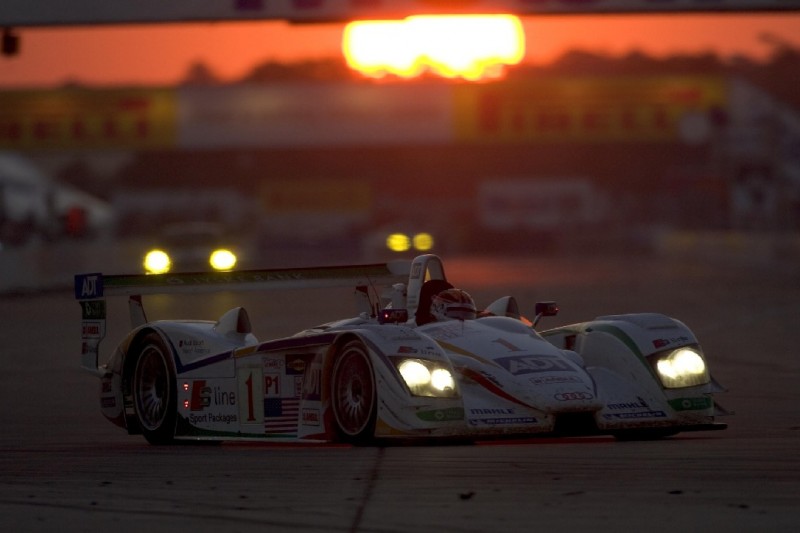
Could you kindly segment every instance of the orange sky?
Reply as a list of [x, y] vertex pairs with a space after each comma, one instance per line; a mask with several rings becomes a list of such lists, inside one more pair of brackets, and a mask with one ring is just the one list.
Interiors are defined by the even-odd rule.
[[[90, 84], [124, 84], [169, 85], [181, 80], [192, 62], [203, 61], [222, 79], [235, 79], [247, 73], [255, 64], [271, 59], [290, 60], [341, 55], [342, 24], [329, 24], [292, 26], [282, 22], [232, 23], [70, 28], [66, 29], [20, 29], [21, 53], [14, 57], [0, 57], [0, 87], [53, 86], [70, 80]], [[547, 62], [569, 48], [577, 48], [619, 54], [635, 48], [654, 55], [712, 50], [725, 55], [743, 53], [762, 58], [771, 50], [758, 37], [768, 32], [800, 48], [800, 13], [763, 15], [743, 14], [709, 15], [705, 14], [687, 15], [559, 16], [527, 17], [523, 19], [527, 42], [526, 62]]]

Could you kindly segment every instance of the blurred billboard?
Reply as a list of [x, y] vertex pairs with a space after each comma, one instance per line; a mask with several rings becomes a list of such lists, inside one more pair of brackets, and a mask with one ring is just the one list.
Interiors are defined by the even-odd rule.
[[438, 143], [450, 140], [452, 118], [450, 89], [446, 86], [357, 85], [342, 83], [272, 83], [268, 85], [247, 85], [223, 87], [186, 87], [176, 90], [179, 106], [178, 126], [180, 146], [190, 148], [281, 146], [364, 145], [411, 143]]
[[709, 116], [727, 107], [726, 80], [719, 77], [681, 76], [574, 76], [545, 78], [522, 82], [457, 87], [455, 96], [458, 141], [521, 142], [557, 141], [670, 142], [704, 140], [708, 138]]
[[697, 143], [707, 141], [714, 117], [728, 108], [729, 79], [709, 76], [572, 76], [487, 84], [364, 85], [328, 82], [203, 87], [116, 89], [64, 89], [0, 92], [0, 148], [20, 150], [188, 149], [430, 145], [483, 143], [588, 142], [642, 142]]
[[116, 89], [96, 90], [76, 88], [67, 88], [55, 90], [22, 90], [0, 91], [0, 148], [21, 150], [30, 149], [141, 149], [174, 146], [176, 134], [176, 97], [172, 89]]

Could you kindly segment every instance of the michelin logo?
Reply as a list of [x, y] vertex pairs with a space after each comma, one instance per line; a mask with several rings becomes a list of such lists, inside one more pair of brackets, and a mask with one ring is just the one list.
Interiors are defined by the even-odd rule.
[[103, 279], [101, 273], [97, 273], [93, 274], [75, 275], [75, 295], [76, 299], [82, 299], [101, 298], [103, 295]]

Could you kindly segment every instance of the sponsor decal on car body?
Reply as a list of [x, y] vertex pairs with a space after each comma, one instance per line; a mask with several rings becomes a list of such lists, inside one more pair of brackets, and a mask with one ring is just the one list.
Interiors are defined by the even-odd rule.
[[319, 409], [303, 408], [301, 414], [302, 420], [302, 424], [308, 426], [321, 426], [321, 415]]
[[538, 424], [538, 420], [534, 417], [525, 415], [512, 407], [478, 407], [469, 409], [469, 418], [468, 422], [471, 427], [484, 426], [521, 425], [523, 424], [528, 425]]
[[213, 428], [219, 425], [229, 425], [239, 422], [236, 390], [231, 389], [233, 384], [230, 380], [214, 380], [197, 379], [191, 381], [183, 390], [189, 394], [189, 398], [184, 400], [183, 404], [189, 411], [186, 417], [191, 425], [207, 428]]
[[684, 345], [692, 341], [686, 336], [678, 336], [680, 337], [654, 339], [652, 342], [655, 349], [660, 349], [675, 345]]
[[713, 400], [709, 397], [696, 397], [694, 398], [681, 398], [670, 400], [669, 403], [672, 408], [677, 411], [699, 410], [710, 409], [713, 405]]
[[557, 401], [575, 401], [590, 400], [594, 399], [594, 395], [588, 392], [582, 391], [569, 391], [567, 392], [562, 392], [558, 393], [553, 396]]
[[91, 321], [83, 320], [82, 323], [82, 336], [84, 339], [93, 338], [95, 339], [103, 337], [103, 323], [96, 321]]
[[494, 360], [513, 375], [522, 375], [531, 373], [554, 372], [576, 372], [575, 368], [563, 358], [552, 355], [518, 355], [498, 358]]
[[529, 378], [529, 382], [535, 385], [548, 385], [570, 383], [584, 383], [579, 377], [567, 375], [568, 376], [558, 375], [547, 375], [549, 376], [533, 377]]
[[194, 339], [188, 338], [186, 339], [178, 339], [177, 346], [182, 355], [196, 355], [201, 356], [211, 354], [211, 349], [205, 346], [205, 339]]
[[614, 413], [602, 415], [605, 420], [624, 420], [631, 419], [654, 418], [664, 418], [668, 415], [663, 411], [646, 411], [642, 412]]
[[513, 425], [533, 425], [538, 423], [538, 420], [534, 417], [495, 417], [491, 418], [471, 418], [468, 423], [472, 426], [490, 426]]
[[440, 409], [419, 411], [416, 414], [419, 419], [428, 422], [438, 422], [460, 420], [464, 420], [464, 412], [463, 408], [457, 407], [452, 408]]

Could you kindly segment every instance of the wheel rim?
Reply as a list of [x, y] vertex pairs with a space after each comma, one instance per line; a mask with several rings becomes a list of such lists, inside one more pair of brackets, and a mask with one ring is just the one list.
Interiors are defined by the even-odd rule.
[[153, 431], [159, 429], [167, 416], [170, 397], [169, 370], [167, 366], [166, 359], [158, 348], [151, 345], [147, 347], [143, 351], [137, 364], [135, 376], [135, 396], [136, 408], [140, 422], [145, 429]]
[[357, 436], [366, 429], [371, 420], [374, 402], [374, 385], [371, 367], [366, 354], [360, 349], [351, 349], [340, 356], [336, 363], [334, 371], [333, 390], [334, 413], [339, 427], [343, 433], [352, 436]]

